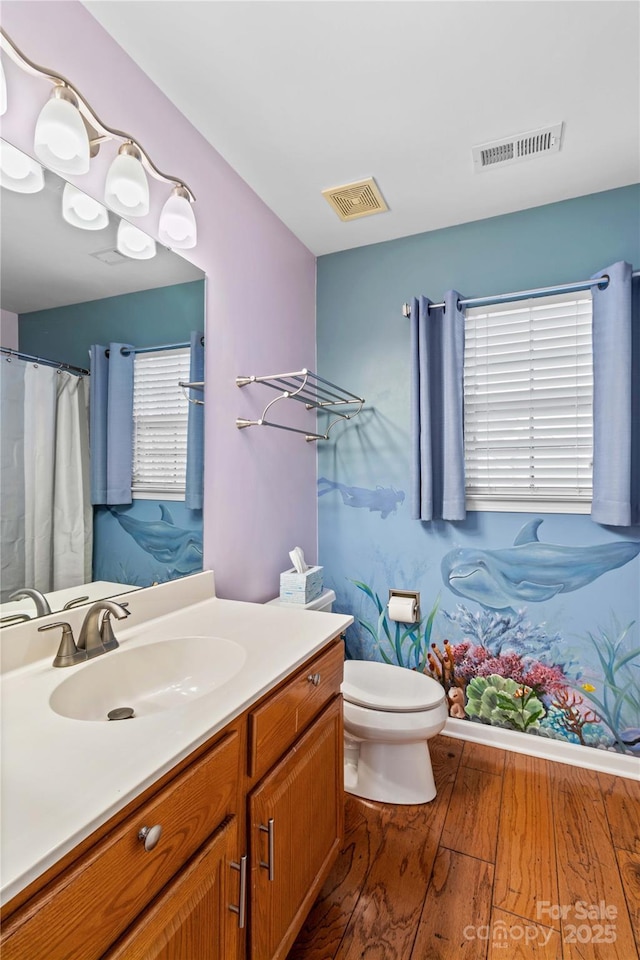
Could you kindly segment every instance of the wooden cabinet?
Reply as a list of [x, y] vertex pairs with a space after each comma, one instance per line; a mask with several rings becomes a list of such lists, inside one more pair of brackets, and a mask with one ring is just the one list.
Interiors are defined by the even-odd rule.
[[228, 907], [236, 894], [232, 888], [237, 881], [231, 876], [231, 864], [237, 848], [237, 826], [235, 818], [223, 824], [153, 904], [147, 909], [119, 942], [104, 956], [103, 960], [200, 960], [226, 960], [237, 956], [237, 924]]
[[277, 960], [286, 956], [338, 853], [343, 832], [342, 773], [342, 702], [335, 697], [319, 718], [249, 796], [251, 882], [252, 892], [249, 946], [251, 960]]
[[[235, 730], [220, 739], [214, 746], [156, 794], [119, 823], [103, 838], [3, 924], [1, 950], [3, 960], [98, 960], [225, 819], [238, 813], [237, 783], [240, 755], [240, 734]], [[161, 826], [160, 840], [148, 851], [138, 835], [142, 827]]]
[[[242, 960], [279, 960], [286, 955], [338, 851], [342, 834], [342, 702], [339, 694], [343, 665], [343, 643], [333, 641], [313, 658], [181, 764], [65, 858], [26, 892], [3, 908], [0, 947], [3, 960]], [[139, 831], [158, 825], [162, 828], [158, 842], [144, 844]]]

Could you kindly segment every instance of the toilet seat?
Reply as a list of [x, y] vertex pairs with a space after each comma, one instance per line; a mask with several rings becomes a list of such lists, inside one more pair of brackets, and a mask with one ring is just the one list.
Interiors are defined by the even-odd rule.
[[441, 685], [435, 680], [421, 673], [393, 665], [372, 661], [359, 661], [347, 660], [344, 665], [344, 678], [341, 689], [345, 701], [355, 705], [386, 713], [414, 713], [437, 709], [445, 701], [445, 693]]

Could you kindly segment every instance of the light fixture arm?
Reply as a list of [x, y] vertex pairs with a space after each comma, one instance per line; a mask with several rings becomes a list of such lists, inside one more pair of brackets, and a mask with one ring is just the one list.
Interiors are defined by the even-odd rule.
[[91, 146], [95, 149], [98, 144], [107, 140], [113, 140], [134, 145], [139, 152], [141, 162], [155, 179], [185, 190], [191, 203], [196, 199], [192, 191], [182, 179], [167, 175], [158, 169], [140, 143], [129, 134], [106, 125], [98, 116], [75, 86], [63, 76], [55, 73], [34, 63], [16, 46], [4, 29], [0, 27], [0, 49], [4, 50], [19, 67], [29, 74], [48, 79], [54, 86], [67, 88], [77, 100], [79, 111], [90, 128], [89, 134]]

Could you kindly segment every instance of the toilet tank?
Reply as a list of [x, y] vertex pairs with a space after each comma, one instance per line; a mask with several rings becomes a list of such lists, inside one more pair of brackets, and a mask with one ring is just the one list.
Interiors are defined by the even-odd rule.
[[285, 608], [294, 609], [315, 610], [323, 612], [332, 612], [332, 607], [337, 595], [333, 590], [327, 589], [322, 592], [319, 597], [305, 605], [285, 602], [277, 598], [267, 602], [270, 605], [277, 605]]

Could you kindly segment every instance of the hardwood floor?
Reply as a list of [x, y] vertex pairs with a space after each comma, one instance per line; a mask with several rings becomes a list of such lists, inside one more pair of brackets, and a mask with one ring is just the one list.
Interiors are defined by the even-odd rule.
[[346, 836], [341, 854], [287, 960], [511, 960], [534, 957], [544, 960], [635, 960], [640, 957], [640, 783], [440, 736], [430, 742], [438, 795], [432, 803], [420, 806], [397, 806], [369, 802], [346, 794]]

